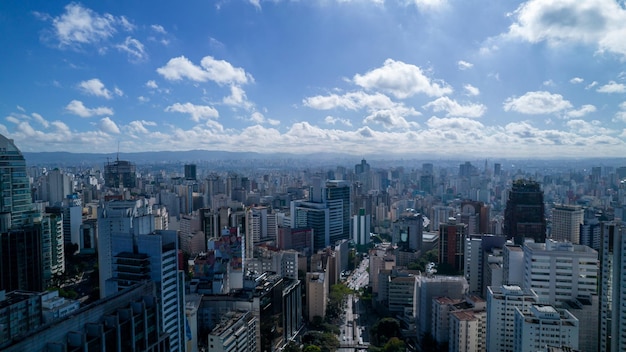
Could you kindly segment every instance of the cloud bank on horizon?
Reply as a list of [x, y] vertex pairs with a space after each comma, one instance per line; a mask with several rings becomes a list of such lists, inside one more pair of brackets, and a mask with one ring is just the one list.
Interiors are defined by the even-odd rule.
[[626, 138], [626, 2], [619, 0], [574, 0], [471, 3], [452, 0], [326, 0], [297, 2], [284, 0], [228, 0], [187, 3], [179, 6], [160, 0], [153, 1], [149, 7], [138, 1], [120, 3], [80, 2], [59, 3], [39, 0], [25, 4], [6, 4], [0, 8], [0, 28], [5, 35], [0, 37], [5, 52], [1, 66], [0, 133], [13, 140], [22, 151], [113, 152], [119, 148], [124, 152], [196, 149], [292, 153], [335, 152], [362, 155], [390, 153], [397, 156], [474, 157], [624, 157]]

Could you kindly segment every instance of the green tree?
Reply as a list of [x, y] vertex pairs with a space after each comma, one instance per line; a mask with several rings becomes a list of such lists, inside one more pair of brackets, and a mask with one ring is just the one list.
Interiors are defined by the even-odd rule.
[[300, 343], [298, 343], [294, 341], [289, 341], [286, 345], [283, 350], [285, 352], [303, 352], [299, 344]]
[[315, 345], [309, 345], [305, 347], [302, 352], [321, 352], [321, 348]]
[[384, 346], [383, 348], [383, 352], [401, 352], [405, 351], [406, 347], [406, 345], [403, 340], [402, 340], [397, 337], [391, 337]]
[[398, 319], [386, 317], [379, 320], [371, 329], [372, 337], [376, 344], [380, 346], [386, 343], [390, 338], [397, 337], [401, 337], [401, 327]]

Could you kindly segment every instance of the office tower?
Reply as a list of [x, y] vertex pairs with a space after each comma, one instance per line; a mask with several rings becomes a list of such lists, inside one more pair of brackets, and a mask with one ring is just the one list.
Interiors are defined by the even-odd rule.
[[457, 223], [456, 218], [450, 218], [446, 224], [441, 224], [439, 232], [439, 264], [445, 264], [451, 269], [457, 272], [463, 272], [465, 265], [464, 259], [465, 241], [467, 234], [467, 224]]
[[3, 216], [0, 222], [0, 230], [4, 231], [9, 228], [18, 227], [25, 223], [31, 217], [27, 215], [32, 209], [32, 201], [31, 197], [30, 182], [26, 170], [26, 165], [25, 160], [20, 151], [13, 142], [0, 134], [0, 156], [3, 162], [0, 166], [0, 189], [3, 195], [0, 199], [0, 213], [11, 214], [8, 218]]
[[408, 209], [400, 215], [398, 220], [394, 221], [392, 229], [392, 244], [397, 245], [400, 250], [405, 251], [421, 251], [423, 242], [423, 218], [421, 214], [416, 212], [412, 209]]
[[285, 227], [279, 227], [276, 245], [278, 249], [285, 250], [291, 249], [307, 253], [308, 256], [312, 253], [313, 243], [313, 229], [300, 229]]
[[413, 324], [417, 315], [417, 277], [411, 274], [397, 275], [401, 273], [395, 272], [388, 282], [388, 309], [391, 314], [394, 314], [404, 320], [406, 319], [408, 323]]
[[147, 280], [154, 282], [159, 301], [161, 305], [159, 314], [162, 318], [161, 329], [170, 335], [170, 351], [184, 351], [184, 321], [185, 317], [184, 302], [184, 273], [179, 271], [178, 252], [178, 241], [176, 231], [163, 230], [147, 234], [119, 233], [111, 234], [111, 276], [105, 284], [107, 288], [106, 297]]
[[530, 305], [529, 309], [523, 310], [518, 307], [515, 308], [515, 326], [514, 351], [538, 351], [543, 350], [548, 346], [578, 350], [579, 332], [579, 321], [571, 313], [564, 309], [556, 309], [552, 306], [548, 305]]
[[487, 302], [487, 352], [514, 351], [515, 329], [515, 313], [517, 308], [523, 312], [529, 310], [530, 306], [537, 303], [537, 295], [531, 290], [523, 289], [519, 286], [511, 285], [504, 285], [500, 286], [492, 286], [488, 287]]
[[259, 323], [252, 313], [248, 311], [231, 311], [224, 315], [221, 322], [208, 334], [208, 352], [257, 352], [256, 337], [256, 325]]
[[584, 212], [581, 206], [561, 205], [556, 205], [552, 211], [552, 216], [551, 239], [560, 242], [566, 241], [576, 244], [581, 244], [580, 237], [581, 225], [583, 225], [584, 216]]
[[330, 223], [329, 230], [329, 239], [331, 244], [343, 239], [350, 239], [351, 235], [351, 222], [350, 220], [352, 215], [351, 206], [351, 191], [349, 183], [347, 181], [339, 180], [331, 180], [326, 182], [325, 189], [325, 201], [329, 209], [329, 219]]
[[357, 174], [368, 173], [370, 170], [370, 166], [366, 161], [365, 159], [362, 159], [360, 164], [356, 164], [355, 167], [355, 174]]
[[546, 243], [526, 243], [523, 248], [524, 254], [524, 287], [533, 290], [537, 295], [540, 302], [555, 305], [575, 299], [580, 296], [588, 297], [597, 293], [598, 271], [598, 252], [586, 246], [569, 243], [546, 240]]
[[435, 190], [434, 185], [434, 175], [430, 174], [424, 174], [426, 175], [421, 175], [419, 181], [420, 188], [419, 189], [428, 195], [432, 194]]
[[501, 164], [499, 163], [494, 163], [494, 176], [500, 176], [501, 172]]
[[543, 192], [539, 183], [531, 180], [521, 179], [513, 182], [506, 204], [504, 224], [504, 234], [510, 239], [512, 238], [516, 244], [523, 244], [525, 239], [532, 239], [537, 243], [541, 243], [545, 242], [546, 234], [546, 225], [543, 196]]
[[626, 222], [603, 222], [601, 237], [600, 261], [601, 265], [600, 276], [600, 341], [599, 352], [626, 351], [626, 308], [622, 302], [626, 302], [626, 254]]
[[146, 234], [151, 234], [154, 230], [154, 220], [152, 212], [152, 208], [146, 199], [139, 199], [137, 200], [115, 201], [106, 202], [98, 208], [98, 237], [97, 241], [98, 255], [100, 297], [104, 298], [111, 289], [107, 290], [108, 280], [112, 278], [112, 249], [113, 247], [112, 238], [114, 234], [124, 234], [132, 238], [133, 235]]
[[185, 164], [184, 167], [184, 176], [185, 180], [194, 181], [198, 180], [197, 179], [196, 166], [195, 164]]
[[99, 300], [73, 313], [71, 319], [63, 319], [53, 324], [47, 324], [37, 329], [29, 329], [27, 335], [19, 339], [14, 339], [9, 347], [2, 350], [7, 352], [36, 351], [169, 351], [169, 335], [163, 332], [160, 326], [161, 315], [158, 310], [160, 303], [154, 292], [155, 288], [153, 282], [143, 282], [126, 291], [114, 295], [105, 300]]
[[371, 223], [371, 214], [366, 214], [365, 209], [361, 208], [357, 214], [353, 216], [353, 224], [352, 228], [353, 230], [353, 234], [352, 239], [356, 245], [366, 245], [370, 243]]
[[584, 220], [580, 230], [580, 244], [588, 246], [598, 251], [600, 250], [601, 237], [601, 233], [602, 225], [597, 216], [592, 218], [586, 217]]
[[107, 162], [104, 167], [104, 172], [105, 186], [111, 188], [135, 188], [137, 183], [136, 170], [136, 164], [118, 159], [113, 162]]
[[524, 282], [525, 270], [524, 251], [521, 245], [507, 244], [503, 247], [502, 256], [502, 283], [506, 285], [514, 285], [523, 286]]

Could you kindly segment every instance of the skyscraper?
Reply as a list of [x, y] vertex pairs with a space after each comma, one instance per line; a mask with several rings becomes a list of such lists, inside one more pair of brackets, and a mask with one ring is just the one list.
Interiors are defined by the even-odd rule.
[[546, 234], [546, 224], [544, 206], [544, 197], [540, 184], [531, 180], [521, 179], [513, 182], [506, 204], [504, 224], [504, 233], [509, 239], [513, 238], [516, 244], [523, 244], [526, 238], [533, 239], [536, 243], [541, 243], [545, 242]]
[[0, 221], [0, 229], [4, 230], [13, 227], [19, 227], [30, 217], [26, 214], [32, 210], [32, 202], [30, 186], [30, 182], [26, 170], [26, 165], [25, 160], [19, 149], [15, 145], [12, 140], [0, 135], [0, 156], [3, 160], [0, 164], [0, 190], [3, 194], [0, 198], [0, 213], [10, 213], [9, 219], [2, 218]]
[[440, 224], [439, 237], [439, 263], [448, 265], [457, 272], [463, 272], [465, 266], [464, 255], [464, 249], [467, 233], [468, 225], [461, 223], [457, 223], [456, 218], [450, 218], [447, 224]]
[[601, 269], [600, 274], [600, 341], [599, 352], [626, 351], [626, 314], [626, 308], [622, 302], [626, 302], [626, 269], [626, 256], [624, 252], [626, 248], [626, 222], [608, 222], [603, 224], [601, 233], [602, 237], [600, 256]]
[[104, 171], [105, 186], [113, 188], [123, 187], [124, 188], [135, 188], [137, 179], [136, 176], [136, 165], [130, 162], [117, 159], [113, 163], [108, 162], [105, 166]]
[[584, 212], [581, 206], [560, 205], [556, 205], [552, 211], [552, 216], [551, 239], [558, 241], [567, 241], [576, 244], [580, 244], [581, 225], [583, 225], [584, 219]]

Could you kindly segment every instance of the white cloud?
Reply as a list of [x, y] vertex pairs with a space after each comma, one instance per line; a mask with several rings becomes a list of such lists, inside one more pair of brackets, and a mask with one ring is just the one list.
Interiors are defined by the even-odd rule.
[[116, 123], [113, 121], [108, 117], [105, 117], [100, 120], [99, 125], [100, 130], [106, 133], [115, 134], [119, 134], [120, 130]]
[[260, 0], [248, 0], [250, 4], [251, 4], [258, 9], [262, 9], [261, 8]]
[[81, 117], [88, 117], [100, 115], [113, 115], [113, 110], [108, 107], [86, 108], [82, 102], [77, 100], [72, 100], [65, 108], [65, 110], [73, 114], [77, 115]]
[[447, 5], [447, 0], [405, 0], [406, 3], [414, 5], [421, 11], [437, 10], [442, 8]]
[[151, 100], [147, 97], [143, 96], [140, 96], [137, 98], [139, 102], [144, 103], [148, 102]]
[[119, 96], [123, 96], [124, 94], [122, 90], [117, 87], [114, 87], [114, 93]]
[[17, 105], [17, 107], [16, 107], [19, 111], [23, 112], [27, 111], [21, 106]]
[[252, 113], [250, 117], [250, 121], [255, 123], [258, 124], [268, 124], [274, 126], [280, 125], [280, 121], [274, 119], [270, 119], [266, 118], [263, 114], [257, 111], [256, 111]]
[[555, 82], [551, 79], [549, 80], [547, 80], [542, 83], [543, 86], [554, 87], [556, 85]]
[[427, 120], [426, 124], [430, 129], [439, 130], [449, 130], [472, 131], [480, 131], [485, 129], [485, 126], [481, 123], [473, 119], [465, 118], [461, 117], [451, 118], [442, 118], [432, 117]]
[[457, 64], [459, 69], [462, 70], [466, 70], [472, 68], [474, 65], [471, 63], [461, 60], [459, 60]]
[[585, 81], [584, 80], [584, 79], [579, 77], [575, 77], [571, 79], [570, 80], [569, 82], [573, 84], [579, 84]]
[[[117, 17], [107, 13], [103, 14], [98, 13], [77, 3], [71, 3], [65, 6], [65, 11], [62, 15], [52, 18], [52, 34], [61, 47], [74, 47], [86, 44], [95, 44], [106, 40], [110, 38], [120, 29], [128, 31], [133, 30], [134, 26], [123, 16]], [[47, 20], [50, 16], [41, 16], [40, 18]]]
[[170, 59], [166, 65], [157, 69], [158, 73], [168, 80], [177, 80], [188, 79], [199, 82], [213, 81], [219, 84], [244, 84], [254, 82], [253, 78], [250, 74], [246, 73], [244, 69], [233, 66], [225, 60], [216, 60], [210, 56], [203, 57], [199, 67], [183, 56], [174, 58]]
[[602, 93], [625, 93], [626, 91], [626, 85], [612, 81], [609, 82], [609, 83], [598, 88], [597, 89], [596, 91]]
[[199, 122], [203, 119], [218, 118], [219, 114], [217, 110], [210, 106], [200, 105], [195, 105], [188, 102], [183, 104], [177, 103], [174, 104], [165, 108], [165, 112], [177, 112], [190, 114], [193, 122]]
[[153, 80], [148, 80], [150, 81], [147, 81], [145, 85], [146, 85], [146, 87], [154, 89], [157, 89], [158, 87], [157, 83]]
[[147, 59], [147, 54], [144, 45], [138, 40], [129, 36], [128, 36], [123, 43], [117, 44], [116, 47], [119, 50], [127, 53], [131, 61], [141, 61]]
[[453, 89], [446, 83], [442, 81], [433, 80], [425, 75], [420, 67], [391, 59], [387, 59], [382, 66], [366, 73], [364, 75], [356, 74], [353, 79], [354, 83], [368, 90], [380, 90], [392, 94], [397, 98], [402, 99], [418, 94], [425, 94], [429, 96], [440, 96], [452, 93]]
[[86, 94], [104, 98], [107, 99], [111, 99], [112, 97], [111, 91], [108, 90], [102, 82], [99, 79], [95, 78], [90, 80], [79, 82], [78, 86], [81, 91]]
[[598, 82], [596, 81], [594, 81], [592, 82], [584, 88], [586, 89], [590, 89], [598, 85]]
[[463, 85], [467, 95], [472, 96], [477, 96], [480, 94], [480, 90], [476, 87], [475, 87], [470, 84]]
[[419, 124], [412, 122], [407, 121], [401, 111], [393, 109], [383, 109], [374, 111], [369, 115], [362, 121], [366, 124], [372, 123], [381, 125], [387, 129], [404, 129], [413, 127], [415, 128], [419, 127]]
[[601, 123], [599, 121], [595, 120], [590, 123], [586, 121], [577, 119], [578, 120], [571, 120], [567, 121], [566, 126], [569, 127], [572, 132], [582, 135], [590, 135], [607, 134], [611, 134], [612, 132], [611, 130], [601, 127]]
[[610, 52], [626, 57], [626, 41], [622, 39], [626, 33], [626, 11], [617, 1], [597, 0], [588, 0], [584, 1], [574, 0], [546, 1], [540, 0], [531, 0], [521, 4], [514, 13], [515, 23], [511, 25], [508, 35], [514, 38], [520, 38], [532, 43], [536, 43], [544, 41], [554, 45], [565, 43], [582, 43], [597, 46], [598, 52]]
[[156, 25], [154, 24], [149, 27], [154, 31], [158, 33], [165, 34], [167, 34], [167, 32], [164, 28], [164, 27], [160, 25]]
[[356, 92], [352, 92], [341, 95], [333, 94], [326, 96], [317, 96], [305, 98], [303, 101], [303, 105], [320, 110], [327, 110], [337, 108], [341, 108], [349, 110], [358, 110], [363, 108], [374, 109], [391, 108], [400, 104], [394, 102], [387, 96], [380, 93], [370, 94], [360, 91]]
[[621, 122], [626, 123], [626, 111], [620, 111], [616, 113], [614, 118], [613, 121], [614, 122]]
[[596, 111], [596, 107], [594, 105], [586, 104], [587, 105], [583, 105], [580, 109], [568, 111], [566, 114], [567, 117], [574, 118], [579, 118]]
[[134, 120], [136, 121], [132, 121], [125, 127], [128, 131], [130, 133], [134, 135], [137, 134], [147, 134], [151, 132], [145, 127], [148, 126], [156, 126], [156, 123], [150, 121], [140, 120]]
[[348, 119], [343, 119], [334, 117], [329, 115], [330, 116], [326, 116], [324, 120], [327, 124], [332, 125], [339, 124], [337, 123], [342, 124], [346, 126], [352, 126], [352, 124], [350, 120]]
[[231, 95], [223, 98], [223, 103], [227, 105], [249, 109], [253, 106], [247, 99], [245, 91], [240, 87], [235, 85], [231, 85], [230, 90], [231, 88]]
[[48, 128], [49, 126], [49, 122], [43, 118], [40, 114], [36, 113], [32, 113], [31, 115], [35, 121], [39, 122], [43, 127]]
[[528, 92], [519, 98], [510, 97], [503, 103], [505, 111], [513, 111], [525, 114], [547, 114], [556, 113], [571, 108], [572, 104], [568, 101], [563, 99], [563, 97], [559, 94], [552, 94], [546, 91], [536, 91], [532, 92]]
[[486, 106], [482, 104], [474, 104], [462, 105], [446, 96], [445, 97], [441, 97], [424, 105], [423, 108], [427, 109], [429, 108], [436, 112], [445, 111], [447, 112], [446, 117], [468, 117], [472, 118], [481, 117], [486, 111]]

